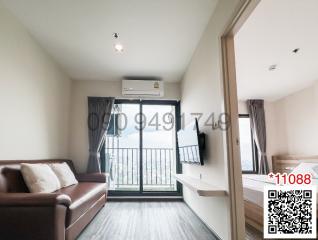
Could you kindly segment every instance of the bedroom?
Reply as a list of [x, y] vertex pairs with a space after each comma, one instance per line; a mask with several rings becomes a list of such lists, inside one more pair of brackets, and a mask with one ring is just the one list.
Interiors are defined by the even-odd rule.
[[317, 142], [315, 138], [318, 133], [317, 123], [318, 119], [317, 103], [318, 105], [318, 72], [315, 58], [318, 53], [318, 31], [314, 26], [318, 19], [316, 12], [318, 6], [316, 1], [306, 1], [305, 5], [298, 1], [287, 1], [283, 0], [275, 1], [269, 0], [260, 2], [234, 38], [235, 46], [236, 73], [237, 83], [240, 141], [243, 182], [243, 192], [247, 232], [251, 239], [262, 239], [263, 224], [263, 189], [268, 173], [294, 173], [300, 171], [304, 164], [294, 170], [300, 163], [318, 163]]

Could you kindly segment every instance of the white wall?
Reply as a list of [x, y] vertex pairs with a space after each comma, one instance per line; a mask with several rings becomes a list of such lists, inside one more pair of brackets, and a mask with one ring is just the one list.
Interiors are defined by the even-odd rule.
[[[185, 114], [186, 118], [186, 122], [190, 122], [189, 113], [203, 113], [203, 120], [199, 123], [201, 130], [207, 134], [207, 146], [204, 166], [196, 166], [183, 164], [183, 172], [188, 175], [198, 178], [201, 173], [203, 180], [219, 187], [229, 190], [228, 180], [227, 161], [224, 151], [224, 134], [219, 130], [212, 130], [211, 127], [204, 126], [204, 122], [213, 111], [217, 115], [222, 112], [224, 100], [222, 87], [221, 44], [220, 38], [224, 31], [227, 24], [231, 18], [234, 10], [239, 1], [235, 0], [221, 0], [218, 4], [214, 13], [211, 18], [207, 28], [196, 50], [182, 82], [182, 92], [181, 109]], [[230, 239], [230, 232], [231, 228], [230, 223], [230, 204], [229, 197], [200, 197], [195, 193], [184, 187], [184, 198], [186, 202], [211, 229], [215, 232], [223, 239]], [[238, 223], [238, 228], [244, 231], [244, 223]]]
[[[88, 155], [88, 138], [87, 117], [88, 115], [87, 98], [89, 96], [112, 97], [123, 98], [121, 94], [121, 81], [85, 81], [73, 80], [72, 83], [71, 106], [70, 129], [70, 156], [74, 163], [77, 170], [81, 172], [86, 170]], [[165, 83], [165, 97], [160, 99], [180, 100], [180, 87], [179, 83]]]
[[[272, 161], [271, 163], [272, 156], [281, 154], [296, 155], [318, 155], [318, 142], [315, 137], [318, 136], [318, 80], [316, 83], [309, 87], [274, 102], [265, 101], [265, 111], [267, 134], [267, 154], [270, 167], [272, 167]], [[245, 106], [245, 102], [241, 101], [239, 103], [239, 112], [243, 114], [248, 112]]]
[[68, 157], [68, 124], [70, 89], [70, 80], [62, 73], [48, 56], [43, 51], [9, 12], [0, 5], [0, 115], [0, 159], [32, 159], [55, 158], [64, 158]]
[[275, 143], [276, 147], [274, 150], [275, 154], [311, 155], [318, 155], [318, 143], [317, 139], [318, 133], [318, 81], [315, 84], [305, 89], [277, 101], [273, 103], [273, 114], [276, 119], [276, 139]]

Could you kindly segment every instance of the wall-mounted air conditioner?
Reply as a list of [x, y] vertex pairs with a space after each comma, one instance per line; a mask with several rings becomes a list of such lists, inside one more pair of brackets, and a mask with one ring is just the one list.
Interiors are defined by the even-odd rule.
[[164, 85], [163, 81], [157, 80], [122, 80], [122, 95], [125, 96], [147, 97], [163, 97], [164, 95]]

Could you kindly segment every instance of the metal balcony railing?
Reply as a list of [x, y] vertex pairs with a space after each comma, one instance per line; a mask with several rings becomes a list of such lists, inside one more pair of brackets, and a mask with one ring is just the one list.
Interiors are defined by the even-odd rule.
[[[173, 177], [173, 173], [175, 172], [175, 157], [173, 156], [174, 152], [172, 148], [142, 148], [142, 176], [144, 189], [159, 190], [170, 190], [175, 188], [176, 183]], [[111, 177], [116, 189], [128, 189], [132, 187], [138, 187], [140, 183], [140, 148], [106, 148], [106, 169], [109, 169]]]

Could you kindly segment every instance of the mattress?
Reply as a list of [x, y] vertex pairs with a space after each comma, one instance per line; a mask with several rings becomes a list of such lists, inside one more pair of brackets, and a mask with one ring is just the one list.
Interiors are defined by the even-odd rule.
[[243, 174], [243, 194], [244, 200], [247, 200], [261, 207], [263, 207], [263, 196], [264, 186], [267, 184], [271, 184], [266, 182], [267, 178], [267, 175], [257, 175], [247, 174]]

